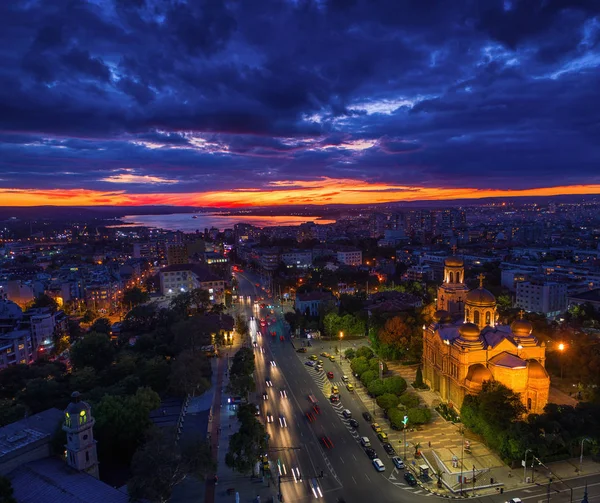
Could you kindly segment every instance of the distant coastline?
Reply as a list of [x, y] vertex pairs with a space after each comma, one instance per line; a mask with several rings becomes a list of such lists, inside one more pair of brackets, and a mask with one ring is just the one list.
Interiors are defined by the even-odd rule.
[[178, 213], [159, 215], [127, 215], [119, 219], [123, 223], [109, 227], [144, 227], [161, 229], [173, 231], [192, 232], [198, 231], [203, 232], [205, 228], [215, 227], [221, 231], [227, 228], [233, 228], [236, 223], [245, 223], [261, 227], [284, 226], [296, 226], [311, 221], [321, 225], [335, 223], [335, 220], [325, 219], [319, 216], [309, 215], [255, 215], [243, 214], [239, 212], [231, 213], [214, 212], [210, 213], [202, 212]]

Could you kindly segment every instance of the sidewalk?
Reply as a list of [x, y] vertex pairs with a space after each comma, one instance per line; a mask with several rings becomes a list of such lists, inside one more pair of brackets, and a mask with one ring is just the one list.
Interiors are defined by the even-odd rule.
[[[216, 488], [212, 483], [212, 476], [207, 482], [207, 491], [205, 503], [236, 503], [236, 493], [239, 494], [239, 503], [256, 503], [258, 495], [261, 503], [266, 503], [277, 500], [277, 487], [273, 484], [269, 485], [260, 478], [252, 478], [248, 475], [243, 475], [232, 470], [225, 464], [225, 458], [229, 448], [230, 436], [237, 432], [239, 427], [234, 406], [227, 404], [225, 390], [229, 381], [228, 375], [224, 372], [219, 389], [220, 399], [218, 403], [215, 399], [214, 412], [214, 418], [219, 425], [213, 428], [216, 447], [213, 451], [216, 457], [217, 466], [218, 484]], [[233, 355], [243, 345], [237, 344], [229, 348], [229, 357]], [[250, 402], [257, 403], [256, 397], [257, 393], [250, 393]], [[223, 371], [227, 368], [227, 358], [221, 358], [223, 365]], [[208, 489], [212, 484], [212, 494], [208, 494]]]
[[[411, 384], [415, 378], [417, 366], [404, 366], [396, 362], [387, 362], [389, 374], [402, 376], [408, 384], [407, 391], [416, 393], [423, 404], [431, 408], [433, 418], [428, 424], [406, 431], [406, 447], [404, 443], [404, 432], [391, 429], [383, 411], [369, 395], [359, 380], [353, 377], [349, 360], [343, 359], [341, 365], [343, 372], [354, 381], [356, 394], [370, 413], [388, 435], [390, 443], [397, 449], [398, 455], [404, 458], [407, 466], [415, 475], [420, 486], [429, 492], [448, 498], [459, 498], [461, 489], [460, 476], [464, 477], [462, 488], [466, 498], [474, 494], [478, 496], [495, 494], [499, 492], [501, 487], [505, 490], [534, 487], [538, 484], [545, 485], [552, 476], [554, 484], [561, 483], [558, 479], [564, 479], [596, 473], [600, 473], [600, 464], [584, 458], [581, 475], [578, 473], [579, 465], [578, 458], [546, 464], [551, 472], [542, 467], [537, 468], [532, 482], [524, 483], [522, 469], [512, 470], [476, 436], [467, 431], [461, 436], [460, 429], [461, 423], [453, 424], [442, 417], [432, 408], [441, 402], [437, 393], [426, 390], [415, 390]], [[419, 478], [420, 465], [429, 467], [429, 479], [425, 482]], [[464, 453], [463, 448], [463, 440], [469, 440], [471, 453]], [[438, 488], [436, 472], [442, 472], [442, 488]], [[416, 444], [423, 455], [419, 458], [414, 457]], [[473, 467], [475, 475], [475, 484], [473, 484]], [[527, 476], [531, 478], [531, 467]], [[461, 473], [461, 458], [463, 469]]]

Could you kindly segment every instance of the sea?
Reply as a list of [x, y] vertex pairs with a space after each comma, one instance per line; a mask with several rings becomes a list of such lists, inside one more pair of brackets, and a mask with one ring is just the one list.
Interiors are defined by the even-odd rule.
[[311, 221], [317, 224], [326, 224], [335, 223], [335, 220], [328, 220], [315, 216], [290, 216], [286, 215], [274, 216], [242, 215], [229, 215], [217, 213], [180, 213], [176, 214], [154, 215], [129, 215], [121, 218], [124, 224], [175, 231], [192, 232], [198, 231], [203, 232], [207, 228], [215, 227], [221, 231], [227, 228], [233, 228], [236, 223], [247, 223], [259, 227], [282, 226], [294, 226]]

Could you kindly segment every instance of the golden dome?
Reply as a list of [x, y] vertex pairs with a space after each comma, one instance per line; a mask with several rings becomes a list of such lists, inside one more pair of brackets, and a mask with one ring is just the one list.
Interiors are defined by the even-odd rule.
[[434, 321], [438, 322], [448, 317], [449, 315], [448, 311], [442, 309], [436, 311], [433, 316]]
[[512, 332], [515, 336], [519, 336], [524, 337], [531, 335], [533, 328], [532, 324], [528, 321], [524, 319], [517, 319], [511, 323], [510, 327]]
[[455, 256], [450, 256], [445, 259], [445, 266], [452, 267], [463, 267], [464, 263], [463, 259]]
[[459, 332], [460, 336], [464, 339], [479, 339], [480, 335], [480, 330], [478, 326], [473, 323], [463, 323], [459, 328]]
[[544, 367], [536, 360], [530, 360], [528, 363], [528, 374], [529, 378], [538, 379], [548, 379], [548, 374]]
[[494, 307], [496, 304], [496, 299], [494, 295], [490, 292], [482, 287], [472, 290], [467, 294], [466, 299], [466, 303], [471, 305], [483, 307]]
[[467, 375], [466, 379], [472, 382], [476, 382], [481, 383], [484, 381], [493, 379], [492, 373], [487, 367], [482, 364], [475, 364], [470, 367]]

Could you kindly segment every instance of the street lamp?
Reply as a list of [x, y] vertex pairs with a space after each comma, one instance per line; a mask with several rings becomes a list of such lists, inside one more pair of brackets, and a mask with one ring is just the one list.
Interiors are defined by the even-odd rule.
[[563, 354], [566, 347], [563, 343], [558, 344], [558, 348], [560, 352], [560, 377], [562, 383], [563, 375]]
[[527, 460], [527, 456], [528, 452], [532, 452], [532, 449], [527, 449], [525, 452], [523, 464], [524, 469], [523, 482], [524, 483], [526, 483], [526, 470], [527, 466], [526, 462]]
[[592, 440], [588, 438], [583, 438], [581, 442], [580, 462], [579, 465], [580, 465], [579, 470], [580, 474], [582, 471], [583, 454], [584, 442], [587, 441], [591, 443], [592, 443]]
[[403, 421], [404, 439], [404, 460], [406, 464], [407, 462], [407, 457], [406, 450], [407, 446], [406, 437], [406, 431], [408, 423], [408, 417], [406, 414], [403, 418], [402, 423]]
[[342, 331], [341, 330], [339, 335], [340, 345], [340, 366], [342, 362], [342, 340], [344, 335]]

